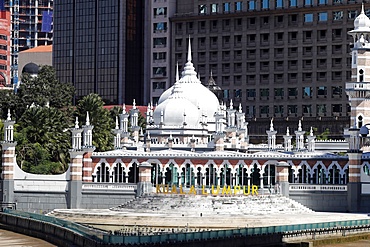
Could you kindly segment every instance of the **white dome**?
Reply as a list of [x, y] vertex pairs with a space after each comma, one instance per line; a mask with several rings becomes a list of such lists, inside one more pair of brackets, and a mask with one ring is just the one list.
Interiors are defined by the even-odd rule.
[[370, 19], [365, 15], [364, 10], [364, 6], [362, 3], [362, 10], [360, 14], [360, 15], [357, 16], [354, 22], [354, 29], [357, 30], [370, 30]]
[[[208, 119], [213, 119], [214, 115], [217, 111], [219, 107], [219, 103], [216, 95], [203, 85], [202, 85], [200, 80], [197, 78], [197, 74], [191, 61], [191, 51], [190, 40], [189, 42], [188, 58], [183, 71], [181, 79], [178, 79], [178, 72], [177, 74], [176, 83], [162, 94], [158, 102], [158, 108], [167, 101], [175, 94], [177, 94], [176, 98], [182, 98], [187, 100], [188, 104], [190, 103], [192, 106], [190, 107], [197, 109], [197, 114], [200, 119], [202, 114], [206, 115]], [[168, 103], [165, 105], [168, 107]], [[200, 122], [199, 118], [197, 122]], [[164, 124], [167, 125], [166, 121]]]
[[[154, 112], [153, 116], [155, 124], [159, 125], [161, 121], [161, 114], [163, 114], [163, 124], [166, 126], [179, 126], [183, 125], [185, 119], [185, 121], [188, 126], [197, 126], [199, 122], [199, 112], [197, 108], [189, 100], [182, 98], [175, 97], [171, 97], [157, 106]], [[185, 112], [186, 116], [183, 116]]]

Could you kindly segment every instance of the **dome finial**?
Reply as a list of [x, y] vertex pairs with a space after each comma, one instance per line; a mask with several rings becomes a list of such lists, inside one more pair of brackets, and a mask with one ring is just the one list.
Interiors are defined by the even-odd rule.
[[137, 100], [133, 99], [133, 109], [136, 109], [136, 101]]
[[119, 129], [119, 125], [118, 116], [116, 116], [116, 124], [115, 122], [116, 126], [115, 124], [115, 129]]
[[121, 113], [126, 114], [126, 107], [124, 103], [122, 107], [123, 112]]
[[286, 136], [290, 136], [289, 126], [288, 128], [287, 126]]
[[177, 61], [176, 68], [176, 75], [175, 82], [178, 82], [179, 80], [179, 68], [178, 63]]
[[271, 118], [270, 127], [270, 131], [274, 131], [273, 122], [273, 118]]
[[310, 136], [313, 136], [313, 127], [311, 125], [310, 132]]
[[361, 14], [365, 14], [364, 9], [364, 3], [362, 1], [362, 5]]
[[191, 43], [190, 34], [189, 36], [189, 40], [188, 44], [189, 42], [188, 49], [188, 54], [187, 61], [190, 62], [191, 62], [192, 58], [191, 53]]
[[79, 128], [79, 124], [78, 117], [76, 117], [75, 124], [75, 128], [78, 129]]

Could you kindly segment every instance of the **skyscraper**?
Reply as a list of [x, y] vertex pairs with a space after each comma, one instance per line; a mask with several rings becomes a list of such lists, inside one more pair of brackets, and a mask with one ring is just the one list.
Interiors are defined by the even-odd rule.
[[[53, 39], [52, 26], [52, 22], [53, 0], [4, 0], [5, 9], [10, 11], [11, 17], [11, 79], [14, 84], [18, 84], [18, 52], [22, 51], [42, 45], [51, 45]], [[45, 23], [46, 18], [48, 18], [48, 22]]]
[[[279, 134], [284, 135], [287, 126], [295, 127], [299, 119], [304, 120], [305, 126], [316, 126], [318, 135], [329, 128], [331, 133], [340, 136], [343, 128], [349, 125], [349, 107], [343, 84], [350, 79], [350, 46], [351, 38], [347, 33], [353, 26], [353, 21], [359, 13], [362, 1], [342, 0], [224, 0], [177, 0], [175, 5], [164, 1], [154, 1], [152, 8], [152, 31], [153, 55], [152, 69], [153, 83], [151, 94], [152, 100], [156, 99], [156, 87], [160, 78], [169, 79], [171, 85], [175, 76], [175, 65], [185, 63], [187, 46], [186, 40], [190, 35], [193, 46], [193, 61], [202, 82], [206, 85], [212, 74], [215, 81], [223, 89], [223, 101], [228, 102], [233, 99], [234, 105], [241, 104], [246, 112], [251, 134], [265, 134], [265, 127], [272, 117]], [[167, 36], [167, 46], [170, 53], [163, 47], [156, 45], [158, 35]], [[369, 13], [370, 5], [365, 5], [365, 12]], [[165, 78], [161, 71], [166, 71]], [[164, 12], [168, 15], [159, 14]]]
[[144, 68], [143, 62], [144, 46], [144, 1], [129, 0], [125, 1], [117, 0], [108, 1], [88, 0], [56, 0], [54, 4], [54, 27], [53, 62], [58, 78], [61, 82], [72, 83], [76, 89], [76, 100], [90, 93], [98, 93], [107, 104], [121, 104], [125, 102], [131, 102], [134, 98], [139, 104], [143, 104], [144, 80], [143, 72]]

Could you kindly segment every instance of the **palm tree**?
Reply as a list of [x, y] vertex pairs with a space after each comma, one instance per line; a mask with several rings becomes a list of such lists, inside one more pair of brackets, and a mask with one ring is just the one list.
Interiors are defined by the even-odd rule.
[[111, 131], [114, 127], [114, 122], [110, 115], [109, 111], [103, 108], [104, 103], [100, 96], [96, 94], [90, 94], [79, 100], [76, 111], [76, 115], [79, 119], [80, 125], [84, 124], [86, 120], [86, 113], [89, 112], [90, 124], [94, 126], [93, 135], [93, 144], [96, 148], [97, 151], [105, 151], [109, 150], [113, 148], [113, 135]]

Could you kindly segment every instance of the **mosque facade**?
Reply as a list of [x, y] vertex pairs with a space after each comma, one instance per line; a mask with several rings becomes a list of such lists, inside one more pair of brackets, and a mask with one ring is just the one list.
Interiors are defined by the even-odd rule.
[[[354, 38], [354, 46], [352, 52], [352, 81], [345, 84], [351, 107], [351, 128], [343, 130], [346, 141], [318, 142], [311, 126], [308, 134], [303, 129], [304, 121], [298, 121], [296, 130], [287, 128], [283, 144], [277, 143], [273, 120], [266, 128], [266, 144], [249, 144], [248, 127], [242, 107], [233, 105], [232, 101], [220, 104], [216, 96], [200, 82], [192, 62], [190, 39], [188, 47], [187, 61], [181, 74], [177, 72], [174, 85], [162, 94], [156, 107], [148, 105], [146, 116], [146, 130], [142, 130], [138, 124], [139, 112], [134, 101], [132, 109], [128, 113], [123, 105], [123, 113], [117, 116], [114, 132], [114, 150], [103, 152], [95, 152], [92, 144], [93, 126], [90, 126], [88, 112], [86, 122], [81, 128], [77, 119], [75, 126], [71, 128], [72, 136], [71, 162], [68, 171], [63, 175], [49, 176], [26, 174], [17, 166], [13, 133], [14, 122], [8, 113], [8, 119], [4, 121], [4, 141], [1, 142], [3, 159], [2, 170], [2, 203], [11, 203], [28, 204], [22, 198], [26, 192], [36, 196], [38, 190], [67, 198], [58, 206], [71, 208], [94, 207], [87, 202], [93, 197], [108, 201], [112, 192], [116, 201], [110, 201], [111, 205], [119, 203], [119, 195], [142, 196], [146, 194], [165, 192], [166, 188], [180, 188], [184, 193], [211, 194], [214, 188], [249, 188], [258, 185], [258, 194], [266, 194], [275, 193], [290, 197], [316, 210], [352, 211], [364, 211], [370, 204], [370, 160], [367, 123], [370, 119], [370, 106], [368, 102], [370, 86], [370, 21], [363, 10], [355, 21], [353, 30], [348, 33]], [[54, 186], [50, 186], [51, 181], [58, 181]], [[322, 199], [331, 201], [324, 205]], [[234, 191], [235, 195], [243, 195], [243, 189], [239, 194]]]

